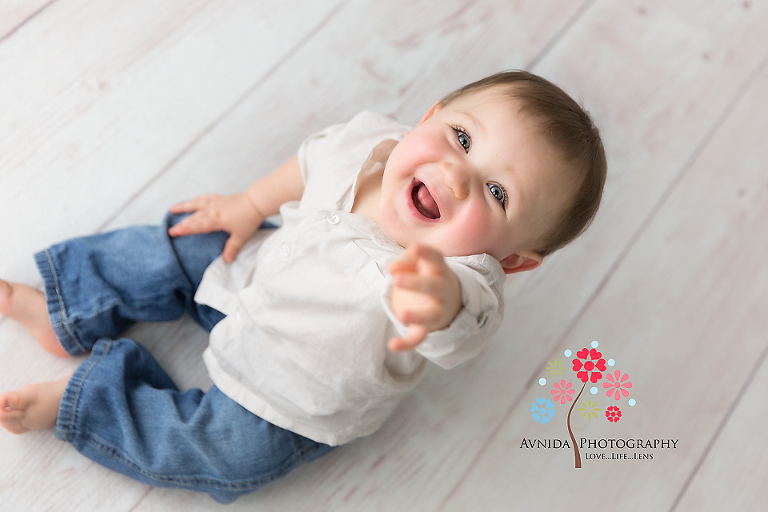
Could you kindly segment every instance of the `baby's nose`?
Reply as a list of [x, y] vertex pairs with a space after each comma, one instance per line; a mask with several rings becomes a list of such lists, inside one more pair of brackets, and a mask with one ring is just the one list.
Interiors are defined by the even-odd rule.
[[469, 189], [469, 173], [462, 166], [447, 162], [443, 162], [440, 166], [440, 170], [444, 181], [447, 186], [452, 189], [454, 196], [461, 201], [467, 197]]

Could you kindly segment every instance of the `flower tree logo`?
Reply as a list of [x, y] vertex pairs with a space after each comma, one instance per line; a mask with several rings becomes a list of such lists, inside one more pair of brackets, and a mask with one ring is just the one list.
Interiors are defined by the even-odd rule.
[[[586, 347], [576, 353], [576, 358], [572, 360], [572, 370], [575, 374], [575, 381], [583, 383], [577, 395], [574, 384], [567, 378], [558, 379], [562, 373], [565, 378], [564, 363], [557, 360], [550, 361], [545, 369], [555, 380], [552, 385], [549, 398], [542, 397], [533, 402], [530, 410], [534, 421], [543, 425], [549, 423], [555, 416], [555, 404], [570, 405], [567, 415], [566, 424], [573, 444], [576, 468], [581, 468], [581, 455], [571, 425], [571, 419], [574, 408], [579, 403], [577, 413], [581, 413], [580, 418], [588, 421], [597, 420], [602, 416], [613, 425], [622, 419], [622, 413], [619, 402], [628, 396], [632, 385], [627, 374], [622, 374], [618, 369], [612, 373], [608, 372], [607, 367], [613, 367], [616, 362], [612, 359], [605, 360], [602, 353], [597, 350], [599, 343], [593, 340], [590, 349]], [[595, 384], [604, 379], [602, 386], [609, 401], [614, 401], [603, 411], [598, 400], [579, 401], [588, 383], [593, 384], [590, 388], [591, 395], [597, 395], [599, 391]], [[547, 378], [542, 378], [538, 380], [541, 386], [547, 386]], [[569, 359], [572, 355], [571, 350], [564, 350], [564, 356]], [[631, 408], [636, 402], [632, 397], [626, 402]]]

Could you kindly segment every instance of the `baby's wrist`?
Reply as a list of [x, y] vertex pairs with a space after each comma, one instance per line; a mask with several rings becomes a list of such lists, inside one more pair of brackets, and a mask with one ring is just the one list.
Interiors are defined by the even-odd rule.
[[448, 275], [448, 279], [451, 284], [448, 293], [448, 297], [446, 301], [447, 307], [446, 315], [449, 319], [447, 323], [441, 328], [446, 328], [451, 325], [458, 316], [463, 306], [461, 292], [461, 285], [457, 275], [448, 267], [449, 274]]
[[447, 321], [445, 321], [442, 325], [432, 331], [442, 330], [448, 328], [455, 321], [459, 314], [462, 308], [460, 303], [458, 307], [454, 310], [452, 315], [449, 313], [446, 317]]
[[244, 192], [246, 206], [249, 211], [250, 217], [256, 217], [260, 224], [267, 216], [263, 213], [258, 205], [258, 200], [252, 196], [250, 189]]

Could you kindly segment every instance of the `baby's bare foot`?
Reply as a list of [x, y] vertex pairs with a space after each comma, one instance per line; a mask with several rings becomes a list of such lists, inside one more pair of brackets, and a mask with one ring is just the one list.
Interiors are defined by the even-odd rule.
[[57, 381], [26, 386], [17, 391], [0, 394], [0, 424], [11, 433], [19, 434], [34, 430], [48, 429], [55, 426], [60, 402], [70, 376]]
[[45, 297], [41, 291], [20, 283], [9, 283], [0, 279], [0, 313], [19, 322], [26, 327], [44, 349], [50, 353], [62, 357], [69, 357], [58, 340], [49, 319]]

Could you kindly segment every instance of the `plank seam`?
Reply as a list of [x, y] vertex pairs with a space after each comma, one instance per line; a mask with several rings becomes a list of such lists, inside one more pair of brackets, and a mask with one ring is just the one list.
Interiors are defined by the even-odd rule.
[[136, 502], [127, 512], [134, 512], [139, 506], [149, 495], [155, 488], [156, 487], [149, 487], [139, 498]]
[[763, 365], [768, 354], [768, 344], [767, 344], [750, 374], [739, 390], [736, 399], [731, 405], [724, 416], [706, 447], [677, 496], [668, 512], [675, 511], [707, 457], [722, 432], [730, 419], [733, 413], [740, 403], [747, 390], [751, 385], [759, 370]]
[[596, 2], [596, 0], [587, 0], [555, 34], [550, 40], [532, 59], [526, 66], [524, 69], [530, 71], [538, 65], [545, 56], [549, 54], [552, 49], [558, 44], [577, 22]]
[[58, 0], [51, 0], [29, 16], [16, 26], [7, 33], [0, 38], [0, 44], [1, 44], [11, 37], [17, 32], [25, 25], [45, 10], [51, 5]]

